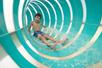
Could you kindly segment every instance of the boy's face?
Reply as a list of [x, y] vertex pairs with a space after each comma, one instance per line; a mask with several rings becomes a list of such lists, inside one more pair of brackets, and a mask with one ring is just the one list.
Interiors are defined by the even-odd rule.
[[40, 21], [40, 17], [38, 16], [36, 16], [35, 19], [36, 21]]

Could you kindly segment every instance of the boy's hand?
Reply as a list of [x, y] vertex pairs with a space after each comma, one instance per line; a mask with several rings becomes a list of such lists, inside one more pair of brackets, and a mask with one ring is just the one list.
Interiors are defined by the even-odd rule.
[[28, 31], [29, 32], [30, 32], [29, 28]]
[[28, 32], [30, 32], [30, 28], [28, 28]]
[[46, 28], [46, 26], [42, 26], [45, 28]]

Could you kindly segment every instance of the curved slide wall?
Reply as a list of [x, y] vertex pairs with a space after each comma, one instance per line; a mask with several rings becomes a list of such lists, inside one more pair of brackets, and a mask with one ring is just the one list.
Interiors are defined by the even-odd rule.
[[[0, 68], [47, 68], [95, 68], [102, 68], [102, 21], [102, 0], [9, 0], [1, 0], [0, 3], [0, 50]], [[30, 35], [27, 30], [31, 22], [34, 18], [34, 15], [38, 12], [42, 14], [42, 17], [41, 22], [44, 24], [42, 25], [46, 25], [48, 29], [46, 29], [46, 32], [42, 27], [42, 31], [44, 31], [56, 39], [61, 39], [65, 36], [69, 37], [68, 38], [68, 41], [64, 44], [59, 46], [56, 50], [57, 51], [50, 50], [45, 48], [44, 44], [42, 42], [35, 38]]]

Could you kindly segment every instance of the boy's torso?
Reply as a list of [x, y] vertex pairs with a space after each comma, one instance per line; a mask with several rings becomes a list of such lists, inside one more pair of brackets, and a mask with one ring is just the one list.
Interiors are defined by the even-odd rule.
[[33, 22], [32, 23], [32, 27], [34, 31], [40, 31], [40, 27], [41, 28], [39, 23]]

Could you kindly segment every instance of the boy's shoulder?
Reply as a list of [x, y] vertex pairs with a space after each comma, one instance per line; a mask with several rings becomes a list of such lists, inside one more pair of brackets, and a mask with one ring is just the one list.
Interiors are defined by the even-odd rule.
[[32, 20], [32, 24], [35, 24], [37, 22], [33, 21]]
[[36, 23], [33, 21], [32, 20], [31, 25], [34, 25]]
[[32, 21], [32, 23], [35, 23], [35, 21]]

